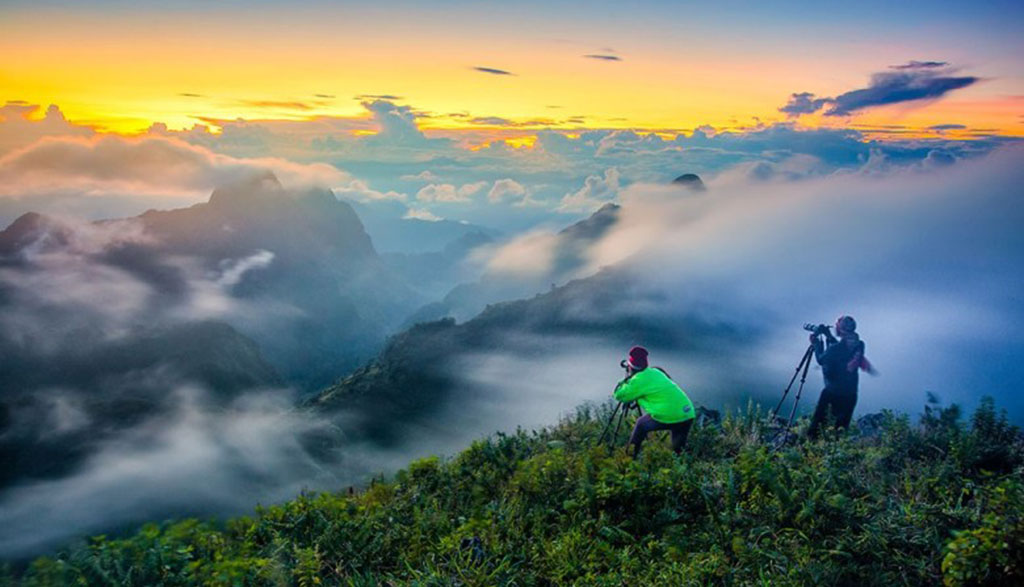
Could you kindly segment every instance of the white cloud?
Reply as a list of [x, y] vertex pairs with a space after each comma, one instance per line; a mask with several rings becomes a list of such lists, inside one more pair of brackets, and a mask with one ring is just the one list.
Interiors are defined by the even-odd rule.
[[[784, 382], [786, 366], [779, 358], [791, 355], [794, 364], [806, 342], [798, 327], [808, 321], [830, 321], [843, 312], [856, 316], [881, 377], [862, 381], [861, 410], [871, 411], [886, 407], [911, 411], [919, 409], [925, 390], [936, 391], [946, 400], [973, 405], [981, 393], [994, 393], [1018, 419], [1024, 416], [1024, 402], [1006, 390], [1006, 381], [1017, 381], [1023, 373], [1014, 358], [1024, 351], [1024, 337], [1016, 326], [1024, 320], [1017, 292], [1024, 290], [1024, 241], [1019, 227], [1024, 221], [1018, 199], [1024, 179], [1024, 148], [1010, 147], [980, 158], [939, 168], [891, 167], [877, 160], [866, 174], [843, 174], [788, 180], [734, 182], [697, 197], [683, 194], [674, 186], [635, 184], [623, 191], [619, 221], [586, 254], [591, 263], [584, 276], [608, 265], [622, 268], [635, 290], [621, 301], [653, 300], [643, 315], [668, 320], [698, 312], [701, 320], [740, 332], [765, 330], [767, 323], [793, 329], [767, 333], [749, 349], [749, 364], [763, 365], [763, 376]], [[556, 239], [533, 239], [495, 255], [509, 271], [544, 263], [560, 250]], [[610, 315], [623, 310], [609, 306], [592, 310]]]
[[[308, 413], [300, 413], [292, 409], [290, 394], [283, 391], [249, 393], [227, 406], [216, 406], [203, 390], [183, 385], [167, 392], [176, 409], [168, 416], [149, 421], [112, 440], [106, 441], [72, 475], [59, 479], [37, 481], [7, 490], [0, 501], [0, 556], [7, 557], [38, 553], [39, 549], [81, 533], [88, 533], [152, 516], [162, 517], [183, 511], [243, 512], [260, 501], [286, 499], [304, 488], [329, 486], [341, 482], [318, 464], [303, 445], [303, 435], [327, 430], [328, 423]], [[335, 474], [347, 475], [353, 481], [351, 471], [335, 470]]]
[[150, 195], [180, 195], [186, 197], [208, 194], [214, 187], [269, 170], [287, 187], [303, 187], [313, 185], [335, 185], [349, 181], [348, 175], [334, 167], [323, 163], [302, 164], [275, 158], [242, 159], [215, 153], [204, 147], [193, 145], [179, 139], [155, 137], [130, 138], [108, 135], [90, 138], [64, 137], [45, 137], [29, 146], [0, 157], [0, 196], [20, 197], [54, 193], [88, 195], [119, 194]]
[[405, 181], [420, 181], [430, 183], [439, 183], [442, 179], [427, 169], [417, 174], [411, 174], [403, 175], [399, 178]]
[[513, 179], [506, 178], [495, 181], [492, 187], [488, 193], [488, 200], [493, 203], [512, 202], [522, 201], [526, 197], [528, 192], [524, 186]]
[[360, 202], [387, 200], [406, 201], [408, 198], [405, 194], [393, 191], [382, 192], [369, 187], [367, 183], [361, 180], [353, 180], [346, 185], [334, 188], [333, 192], [338, 196]]
[[481, 191], [487, 184], [487, 182], [474, 182], [476, 183], [465, 184], [457, 188], [451, 184], [431, 184], [422, 188], [417, 192], [416, 199], [425, 202], [458, 203], [471, 202], [472, 196]]
[[455, 186], [451, 184], [431, 184], [420, 189], [416, 195], [416, 199], [423, 202], [464, 202], [469, 199], [459, 197]]
[[487, 262], [487, 270], [496, 274], [515, 277], [540, 276], [550, 273], [559, 252], [559, 246], [562, 242], [558, 235], [545, 231], [534, 231], [518, 237], [511, 242], [496, 249]]
[[50, 105], [41, 119], [37, 116], [42, 107], [22, 102], [8, 102], [0, 108], [0, 155], [28, 145], [46, 136], [90, 136], [94, 134], [93, 129], [69, 123], [56, 105]]
[[618, 194], [620, 186], [620, 173], [615, 167], [606, 169], [603, 177], [595, 175], [588, 176], [580, 189], [575, 192], [565, 194], [557, 210], [564, 212], [589, 212], [614, 199]]
[[488, 182], [484, 181], [480, 181], [472, 183], [464, 184], [459, 188], [458, 192], [460, 196], [468, 198], [478, 193], [488, 186]]
[[410, 208], [402, 219], [410, 219], [423, 220], [433, 222], [441, 221], [443, 218], [436, 215], [429, 211], [430, 210]]

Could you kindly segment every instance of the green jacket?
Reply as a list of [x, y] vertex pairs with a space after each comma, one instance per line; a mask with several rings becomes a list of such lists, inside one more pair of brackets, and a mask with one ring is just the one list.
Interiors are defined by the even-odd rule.
[[649, 367], [619, 383], [614, 392], [614, 398], [620, 402], [637, 401], [644, 411], [650, 414], [654, 420], [667, 425], [693, 419], [695, 415], [695, 410], [692, 402], [681, 388], [662, 371], [654, 367]]

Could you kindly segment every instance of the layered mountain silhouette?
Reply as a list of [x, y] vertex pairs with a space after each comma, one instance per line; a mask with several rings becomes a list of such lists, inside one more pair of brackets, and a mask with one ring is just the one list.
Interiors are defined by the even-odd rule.
[[527, 274], [520, 273], [486, 272], [477, 281], [460, 285], [451, 290], [441, 301], [425, 306], [412, 316], [410, 322], [428, 321], [450, 316], [460, 320], [466, 320], [480, 313], [488, 304], [531, 296], [542, 291], [546, 291], [575, 277], [589, 262], [586, 255], [589, 247], [607, 233], [618, 219], [620, 206], [609, 202], [588, 217], [558, 232], [554, 237], [554, 242], [549, 244], [556, 252], [555, 257], [545, 270]]
[[[211, 401], [226, 402], [245, 390], [289, 385], [308, 390], [322, 389], [341, 374], [352, 373], [306, 401], [320, 412], [346, 411], [345, 432], [387, 443], [401, 434], [373, 424], [383, 417], [425, 418], [469, 389], [456, 370], [468, 353], [488, 352], [540, 353], [559, 336], [594, 336], [623, 345], [638, 340], [679, 348], [689, 343], [677, 336], [725, 337], [723, 328], [704, 328], [696, 317], [685, 318], [686, 326], [633, 311], [637, 300], [651, 293], [635, 291], [627, 271], [613, 267], [588, 278], [572, 280], [589, 267], [588, 250], [617, 222], [620, 208], [612, 203], [553, 236], [557, 253], [545, 271], [526, 277], [487, 273], [477, 282], [454, 288], [439, 304], [423, 307], [423, 292], [455, 279], [459, 262], [473, 249], [490, 244], [490, 235], [471, 231], [437, 253], [379, 255], [354, 209], [327, 190], [286, 191], [272, 174], [261, 174], [214, 191], [208, 202], [177, 210], [150, 211], [134, 218], [81, 225], [33, 213], [20, 217], [0, 234], [0, 458], [6, 466], [0, 484], [65, 472], [105, 438], [163, 413], [175, 388], [196, 384], [212, 391]], [[387, 339], [420, 306], [412, 322], [427, 322]]]
[[468, 232], [450, 242], [440, 250], [416, 253], [385, 253], [381, 256], [387, 266], [425, 296], [435, 299], [446, 295], [454, 285], [464, 282], [476, 274], [477, 270], [472, 258], [475, 250], [493, 243], [494, 239], [483, 232]]
[[[374, 354], [386, 337], [423, 298], [382, 262], [354, 209], [325, 189], [289, 193], [269, 174], [214, 191], [209, 202], [179, 210], [147, 212], [138, 218], [156, 241], [153, 249], [161, 254], [183, 254], [197, 259], [214, 272], [228, 259], [244, 259], [261, 254], [272, 258], [263, 268], [246, 272], [230, 289], [231, 295], [250, 302], [255, 314], [237, 318], [236, 327], [255, 340], [286, 380], [305, 389], [316, 389]], [[263, 320], [257, 314], [275, 314]]]
[[501, 232], [490, 228], [470, 223], [446, 219], [428, 220], [407, 217], [410, 209], [399, 201], [377, 201], [370, 203], [342, 199], [353, 207], [373, 240], [376, 250], [381, 253], [419, 254], [425, 251], [440, 251], [459, 239], [477, 234], [481, 234], [491, 239], [500, 238]]
[[200, 385], [214, 391], [205, 397], [214, 402], [225, 404], [246, 390], [284, 385], [274, 370], [263, 358], [256, 344], [223, 322], [205, 321], [142, 330], [107, 342], [97, 333], [80, 332], [65, 346], [46, 355], [21, 347], [6, 338], [0, 342], [0, 453], [0, 488], [26, 478], [43, 478], [63, 475], [99, 446], [128, 429], [172, 411], [177, 398], [174, 392], [180, 386]]
[[226, 403], [247, 390], [288, 386], [316, 390], [374, 355], [403, 318], [424, 300], [381, 261], [354, 210], [327, 190], [287, 191], [268, 173], [214, 191], [208, 202], [177, 210], [150, 211], [131, 219], [78, 223], [32, 213], [21, 216], [0, 234], [0, 460], [3, 464], [0, 486], [28, 477], [57, 475], [76, 465], [99, 442], [168, 411], [176, 390], [196, 385], [205, 390], [208, 401]]
[[[637, 343], [688, 353], [693, 360], [702, 358], [728, 366], [728, 349], [761, 333], [753, 330], [741, 330], [705, 318], [697, 311], [658, 315], [645, 309], [664, 303], [659, 292], [641, 286], [626, 268], [614, 267], [527, 299], [492, 304], [477, 316], [461, 324], [450, 318], [418, 324], [391, 339], [383, 351], [374, 359], [305, 403], [317, 412], [342, 414], [346, 434], [384, 444], [401, 442], [416, 424], [429, 422], [436, 426], [458, 425], [456, 421], [436, 420], [440, 414], [458, 414], [447, 410], [464, 400], [488, 396], [495, 391], [479, 385], [465, 370], [479, 356], [497, 355], [532, 360], [549, 360], [565, 352], [565, 340], [573, 340], [578, 345], [598, 344], [618, 346], [625, 350]], [[383, 421], [402, 422], [403, 426], [380, 426]], [[730, 381], [729, 368], [723, 368], [722, 382]], [[564, 369], [587, 368], [566, 363]]]
[[[557, 255], [549, 271], [531, 279], [487, 273], [475, 283], [458, 286], [441, 302], [424, 307], [414, 318], [420, 322], [394, 337], [377, 357], [307, 401], [306, 406], [321, 413], [341, 413], [347, 434], [385, 444], [401, 442], [416, 423], [432, 422], [435, 427], [457, 423], [431, 420], [463, 400], [487, 396], [495, 390], [483, 389], [465, 370], [475, 357], [496, 355], [548, 360], [563, 353], [565, 341], [589, 339], [591, 343], [627, 347], [640, 343], [688, 354], [693, 361], [703, 358], [725, 366], [717, 379], [721, 385], [743, 389], [748, 383], [740, 369], [730, 370], [729, 350], [763, 335], [756, 323], [740, 327], [709, 318], [699, 309], [688, 311], [678, 307], [663, 313], [650, 310], [667, 305], [667, 293], [646, 283], [625, 264], [603, 268], [593, 275], [572, 279], [590, 266], [588, 252], [618, 221], [622, 207], [609, 202], [589, 217], [554, 234]], [[703, 182], [694, 174], [686, 174], [676, 183], [695, 191], [703, 190]], [[381, 419], [406, 422], [408, 427], [379, 426]]]

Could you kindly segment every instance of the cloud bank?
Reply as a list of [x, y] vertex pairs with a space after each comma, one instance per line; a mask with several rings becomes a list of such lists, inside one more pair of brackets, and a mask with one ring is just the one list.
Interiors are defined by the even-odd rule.
[[0, 155], [0, 220], [4, 225], [25, 212], [34, 211], [95, 219], [133, 215], [150, 208], [178, 207], [204, 200], [214, 188], [270, 171], [287, 186], [299, 189], [312, 186], [347, 186], [353, 182], [349, 175], [335, 167], [324, 163], [298, 163], [275, 157], [239, 158], [218, 153], [178, 138], [155, 136], [129, 138], [112, 135], [89, 137], [47, 136], [25, 147]]
[[147, 422], [105, 442], [76, 472], [66, 477], [19, 486], [0, 494], [0, 556], [10, 559], [33, 554], [82, 533], [133, 524], [152, 517], [241, 513], [257, 504], [291, 498], [303, 489], [321, 489], [340, 484], [339, 475], [351, 482], [357, 479], [360, 472], [339, 468], [328, 469], [311, 453], [307, 445], [315, 436], [330, 433], [329, 425], [315, 416], [289, 410], [290, 396], [284, 392], [248, 393], [225, 407], [209, 401], [205, 390], [184, 384], [168, 390], [175, 407], [164, 416]]
[[[723, 329], [758, 334], [732, 350], [757, 377], [747, 381], [749, 394], [776, 394], [807, 344], [801, 323], [830, 321], [840, 314], [855, 315], [881, 378], [863, 378], [859, 414], [884, 408], [918, 411], [928, 391], [972, 407], [983, 393], [994, 395], [1016, 421], [1024, 421], [1024, 405], [1012, 386], [1024, 373], [1017, 359], [1024, 351], [1024, 337], [1016, 326], [1024, 316], [1017, 294], [1024, 285], [1024, 237], [1018, 228], [1024, 217], [1018, 204], [1024, 182], [1024, 150], [1009, 147], [984, 158], [935, 168], [890, 168], [883, 173], [849, 173], [796, 181], [783, 178], [769, 183], [748, 179], [694, 194], [668, 186], [634, 185], [624, 190], [620, 220], [585, 253], [590, 262], [575, 275], [590, 276], [606, 265], [625, 268], [633, 291], [599, 308], [587, 309], [596, 316], [641, 314], [645, 319], [684, 324], [679, 317], [692, 314]], [[723, 373], [691, 365], [673, 349], [656, 349], [694, 370], [690, 389], [698, 400], [715, 406], [716, 398], [736, 395], [735, 382]], [[542, 236], [528, 235], [500, 249], [490, 270], [516, 272], [521, 266], [506, 259], [547, 259], [556, 253]], [[813, 405], [821, 376], [812, 374], [808, 405]], [[583, 363], [579, 369], [597, 369], [600, 365]], [[731, 354], [720, 358], [723, 365], [735, 359]], [[679, 374], [686, 386], [688, 373]]]
[[[247, 167], [271, 168], [287, 184], [291, 175], [302, 181], [317, 179], [335, 188], [339, 196], [367, 204], [376, 214], [393, 216], [395, 221], [410, 215], [410, 205], [420, 217], [451, 219], [506, 232], [520, 232], [581, 218], [608, 201], [616, 201], [616, 192], [633, 184], [667, 182], [684, 173], [698, 173], [706, 182], [743, 173], [765, 181], [813, 177], [877, 166], [921, 166], [979, 156], [1014, 139], [940, 125], [931, 139], [900, 139], [903, 128], [850, 129], [803, 128], [793, 123], [765, 125], [741, 131], [721, 131], [707, 126], [674, 135], [617, 129], [567, 130], [517, 130], [516, 125], [489, 129], [423, 130], [423, 121], [448, 114], [427, 112], [395, 102], [392, 95], [360, 96], [365, 115], [349, 117], [321, 117], [306, 121], [274, 120], [210, 120], [221, 132], [200, 125], [178, 132], [156, 124], [145, 135], [132, 139], [102, 135], [90, 138], [92, 130], [63, 121], [56, 108], [46, 120], [11, 115], [0, 124], [0, 137], [15, 136], [17, 128], [36, 140], [20, 148], [42, 153], [46, 132], [76, 132], [82, 136], [49, 136], [73, 153], [85, 146], [96, 156], [101, 139], [110, 139], [126, 157], [124, 178], [63, 170], [47, 178], [23, 179], [23, 168], [10, 184], [44, 191], [32, 199], [0, 196], [0, 224], [30, 210], [97, 218], [131, 215], [149, 208], [176, 207], [188, 202], [194, 185], [227, 177]], [[130, 158], [143, 155], [166, 163], [167, 187], [147, 180], [141, 164]], [[945, 76], [948, 65], [913, 65], [883, 73], [901, 76]], [[798, 93], [790, 110], [800, 112], [822, 107], [818, 97]], [[448, 113], [483, 123], [523, 123], [467, 113]], [[458, 191], [485, 181], [494, 199]], [[610, 187], [588, 198], [599, 180]], [[16, 104], [13, 111], [39, 111], [38, 107]], [[867, 133], [893, 136], [890, 140], [869, 140]], [[604, 177], [609, 168], [617, 171], [615, 183]], [[956, 140], [941, 133], [954, 130], [956, 139], [969, 137], [974, 140]], [[174, 168], [183, 169], [182, 179], [171, 176]], [[146, 195], [122, 192], [128, 189], [153, 192]], [[150, 139], [176, 142], [149, 144]], [[84, 199], [78, 188], [90, 190]], [[513, 142], [527, 135], [531, 141]]]

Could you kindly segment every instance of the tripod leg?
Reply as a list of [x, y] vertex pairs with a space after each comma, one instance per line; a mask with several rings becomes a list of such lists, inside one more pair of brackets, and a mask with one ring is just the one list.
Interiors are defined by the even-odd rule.
[[612, 438], [612, 444], [614, 445], [617, 441], [619, 437], [619, 431], [628, 411], [628, 407], [624, 407], [620, 413], [618, 421], [616, 425], [614, 434]]
[[813, 355], [813, 345], [810, 345], [799, 362], [789, 382], [785, 388], [779, 402], [771, 414], [771, 419], [774, 420], [777, 416], [781, 408], [793, 385], [801, 371], [801, 369], [805, 369], [809, 364], [810, 359]]
[[805, 353], [801, 360], [786, 392], [787, 394], [797, 376], [800, 373], [800, 381], [787, 422], [781, 434], [781, 441], [776, 441], [776, 447], [780, 447], [784, 445], [788, 442], [792, 425], [802, 393], [813, 355], [814, 348], [812, 344]]
[[603, 443], [606, 436], [611, 429], [612, 422], [613, 422], [618, 414], [620, 409], [622, 405], [621, 403], [617, 403], [613, 411], [609, 417], [603, 430], [599, 438], [598, 443], [599, 444]]
[[[802, 391], [804, 387], [810, 365], [810, 355], [809, 353], [807, 362], [804, 366], [803, 371], [794, 401], [793, 407], [787, 423], [787, 434], [791, 427], [793, 422], [798, 404], [802, 396]], [[811, 351], [813, 351], [812, 347]]]

